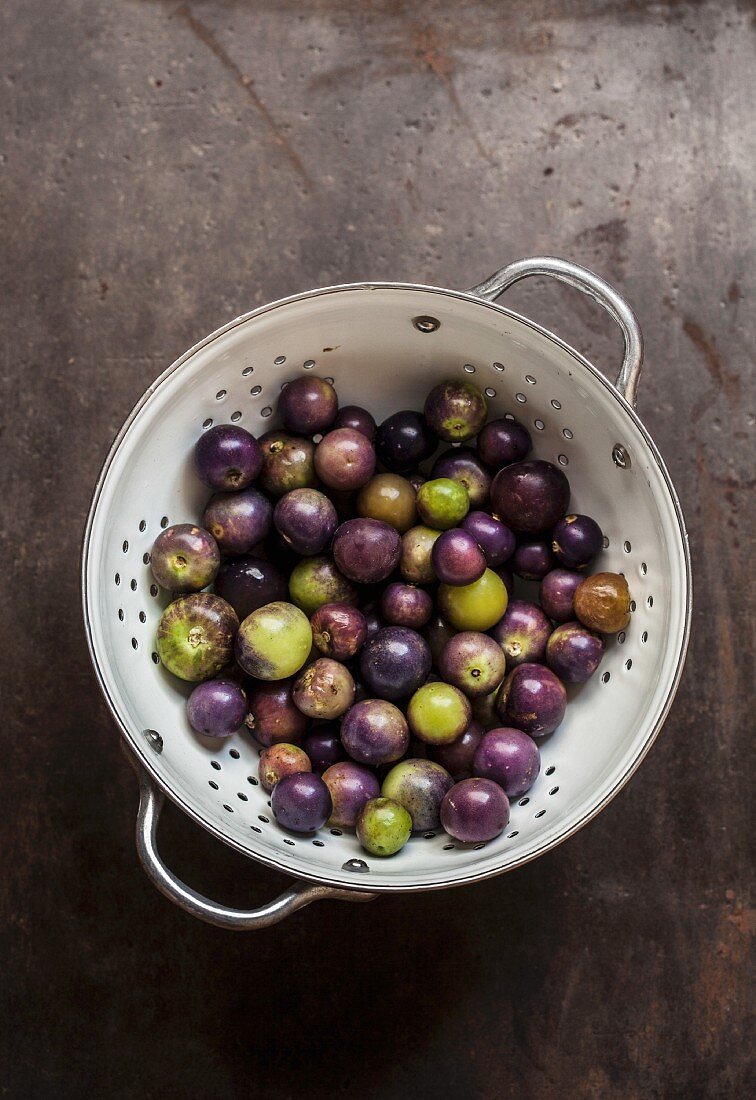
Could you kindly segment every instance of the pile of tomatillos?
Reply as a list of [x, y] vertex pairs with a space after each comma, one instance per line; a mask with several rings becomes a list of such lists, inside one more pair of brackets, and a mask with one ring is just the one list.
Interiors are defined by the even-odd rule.
[[[174, 594], [157, 627], [157, 651], [165, 670], [196, 685], [186, 703], [191, 727], [209, 738], [226, 738], [246, 726], [261, 748], [259, 781], [271, 795], [272, 812], [280, 826], [295, 833], [354, 828], [365, 851], [386, 857], [399, 851], [414, 833], [442, 828], [459, 842], [481, 843], [499, 836], [509, 820], [509, 801], [529, 790], [540, 772], [538, 740], [556, 729], [566, 712], [566, 684], [582, 683], [596, 672], [605, 649], [605, 637], [629, 623], [630, 595], [624, 575], [587, 571], [603, 547], [603, 533], [593, 517], [569, 514], [570, 486], [561, 468], [529, 457], [532, 445], [527, 428], [510, 416], [488, 422], [485, 396], [468, 381], [445, 381], [429, 392], [423, 412], [399, 411], [378, 426], [367, 409], [340, 405], [331, 383], [310, 375], [285, 384], [277, 404], [280, 427], [258, 439], [237, 425], [213, 426], [197, 440], [194, 457], [197, 475], [214, 490], [199, 525], [177, 524], [162, 531], [152, 548], [151, 567], [156, 581]], [[539, 603], [513, 597], [513, 577], [540, 582]], [[430, 464], [440, 444], [448, 447]]]

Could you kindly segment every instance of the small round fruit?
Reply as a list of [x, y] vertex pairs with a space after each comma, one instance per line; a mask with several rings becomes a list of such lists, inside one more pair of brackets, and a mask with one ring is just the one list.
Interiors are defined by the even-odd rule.
[[488, 695], [496, 689], [503, 680], [506, 669], [505, 655], [495, 640], [487, 635], [479, 632], [468, 631], [456, 634], [445, 646], [439, 662], [439, 673], [444, 681], [455, 686], [471, 698]]
[[343, 761], [330, 766], [323, 774], [323, 780], [328, 788], [331, 796], [333, 807], [328, 823], [331, 827], [344, 828], [354, 828], [360, 813], [366, 803], [380, 795], [380, 784], [375, 774], [367, 767], [353, 761]]
[[342, 523], [333, 537], [332, 552], [337, 565], [345, 576], [356, 582], [364, 584], [377, 583], [390, 575], [399, 563], [401, 551], [401, 540], [397, 531], [387, 523], [369, 518], [356, 518]]
[[236, 659], [243, 670], [258, 680], [280, 680], [294, 675], [305, 663], [312, 647], [312, 631], [306, 615], [291, 603], [275, 602], [257, 609], [244, 620], [239, 628], [236, 640]]
[[505, 467], [498, 472], [492, 484], [491, 491], [492, 510], [498, 518], [518, 534], [539, 534], [553, 527], [565, 513], [569, 504], [570, 488], [567, 478], [557, 466], [541, 460], [532, 460]]
[[259, 479], [260, 487], [273, 496], [279, 496], [298, 488], [314, 487], [317, 483], [314, 465], [315, 445], [310, 440], [295, 437], [281, 431], [271, 431], [259, 439], [263, 454], [263, 466]]
[[417, 522], [416, 501], [416, 491], [407, 479], [393, 473], [379, 473], [371, 478], [358, 494], [356, 503], [357, 511], [360, 516], [380, 520], [389, 524], [402, 534]]
[[340, 662], [327, 658], [319, 658], [302, 671], [295, 681], [292, 690], [292, 697], [296, 706], [310, 718], [317, 719], [332, 720], [345, 713], [353, 703], [355, 690], [354, 681], [348, 669]]
[[479, 432], [476, 444], [479, 457], [486, 465], [497, 469], [523, 460], [532, 450], [532, 440], [529, 432], [521, 423], [514, 419], [497, 419], [490, 422]]
[[233, 425], [217, 425], [204, 433], [197, 441], [194, 452], [195, 467], [198, 475], [203, 482], [218, 491], [233, 491], [245, 488], [259, 476], [263, 463], [262, 449], [256, 438], [243, 428]]
[[328, 433], [317, 446], [314, 459], [316, 472], [320, 479], [331, 489], [341, 491], [355, 491], [365, 485], [374, 473], [376, 458], [372, 443], [360, 432], [350, 428], [338, 428]]
[[230, 662], [234, 653], [234, 639], [239, 626], [238, 618], [232, 607], [217, 595], [201, 592], [180, 597], [165, 609], [159, 622], [156, 637], [156, 649], [164, 667], [180, 679], [192, 682], [204, 681], [220, 673]]
[[431, 471], [431, 478], [450, 478], [459, 482], [466, 489], [471, 507], [478, 509], [484, 506], [488, 500], [491, 482], [491, 476], [481, 463], [473, 448], [451, 448], [436, 459]]
[[521, 730], [508, 727], [500, 727], [485, 732], [474, 755], [472, 771], [475, 776], [493, 781], [499, 785], [510, 799], [518, 798], [532, 787], [540, 771], [540, 753], [534, 740]]
[[290, 743], [299, 742], [304, 735], [309, 724], [307, 717], [295, 706], [292, 697], [293, 678], [284, 680], [255, 682], [249, 693], [248, 704], [249, 711], [245, 723], [259, 744], [265, 747], [278, 743]]
[[289, 577], [289, 594], [292, 602], [309, 616], [313, 615], [321, 606], [333, 603], [356, 605], [358, 601], [358, 594], [354, 586], [339, 570], [331, 558], [326, 556], [318, 556], [304, 559], [295, 566]]
[[538, 605], [521, 600], [512, 600], [501, 619], [490, 631], [492, 638], [502, 648], [509, 670], [524, 663], [538, 663], [543, 660], [552, 628], [550, 621]]
[[333, 765], [345, 759], [346, 753], [341, 742], [338, 724], [320, 726], [304, 739], [302, 747], [310, 759], [313, 771], [321, 774]]
[[420, 634], [410, 628], [391, 626], [380, 630], [364, 645], [360, 658], [360, 676], [368, 690], [381, 699], [396, 700], [408, 697], [424, 682], [431, 669], [431, 654], [428, 644]]
[[539, 596], [542, 608], [551, 619], [557, 622], [566, 622], [575, 619], [574, 600], [575, 592], [585, 578], [580, 573], [562, 568], [556, 568], [547, 574], [541, 582]]
[[405, 410], [396, 413], [386, 419], [378, 428], [375, 439], [375, 446], [378, 459], [387, 470], [396, 473], [406, 473], [432, 454], [437, 444], [421, 413]]
[[435, 613], [424, 630], [424, 636], [430, 647], [433, 664], [437, 667], [443, 650], [448, 641], [455, 636], [455, 630], [439, 615]]
[[333, 425], [334, 428], [349, 428], [360, 432], [372, 442], [376, 433], [376, 422], [371, 413], [362, 407], [354, 405], [348, 405], [340, 407]]
[[367, 626], [364, 614], [356, 608], [346, 604], [324, 604], [311, 617], [311, 625], [313, 632], [313, 641], [318, 650], [326, 656], [341, 661], [349, 660], [357, 654], [367, 639]]
[[451, 837], [463, 843], [483, 843], [494, 839], [502, 833], [509, 820], [509, 800], [500, 786], [487, 779], [471, 778], [457, 783], [452, 787], [443, 800], [440, 811], [441, 825]]
[[450, 478], [441, 477], [425, 482], [416, 493], [416, 503], [418, 514], [424, 524], [435, 529], [444, 530], [458, 526], [469, 510], [470, 502], [467, 491], [461, 483]]
[[321, 378], [314, 376], [297, 378], [289, 382], [281, 391], [278, 401], [278, 414], [286, 429], [301, 435], [311, 435], [326, 432], [335, 419], [338, 411], [338, 398], [332, 384]]
[[577, 618], [590, 629], [604, 633], [615, 633], [625, 628], [630, 623], [630, 593], [626, 579], [620, 574], [605, 572], [587, 577], [576, 590], [574, 598], [574, 607]]
[[277, 784], [284, 776], [302, 773], [308, 773], [312, 771], [311, 762], [303, 749], [295, 745], [286, 743], [277, 743], [263, 750], [260, 757], [258, 768], [258, 774], [261, 786], [268, 792], [272, 791]]
[[431, 682], [420, 687], [411, 698], [407, 710], [407, 718], [411, 731], [420, 740], [433, 746], [452, 742], [461, 737], [471, 720], [472, 714], [469, 701], [459, 689], [449, 684], [441, 682]]
[[487, 567], [485, 555], [474, 537], [461, 528], [453, 528], [443, 532], [433, 545], [431, 559], [433, 569], [439, 581], [452, 586], [461, 586], [471, 584], [482, 576]]
[[412, 819], [404, 807], [391, 799], [380, 797], [369, 800], [362, 809], [356, 823], [357, 836], [362, 846], [368, 853], [378, 856], [392, 856], [402, 849], [409, 839], [412, 829]]
[[600, 635], [588, 629], [579, 622], [568, 622], [557, 627], [551, 635], [546, 648], [546, 663], [566, 683], [584, 683], [594, 674], [602, 659], [605, 649], [605, 642]]
[[264, 559], [254, 556], [248, 556], [222, 564], [215, 580], [214, 587], [215, 593], [224, 599], [233, 607], [241, 621], [258, 608], [266, 604], [287, 599], [288, 591], [286, 579], [276, 566]]
[[468, 382], [449, 379], [433, 388], [426, 399], [424, 410], [426, 422], [431, 429], [440, 439], [450, 442], [458, 442], [466, 440], [476, 435], [485, 423], [487, 412], [487, 403], [480, 389]]
[[381, 793], [384, 797], [392, 799], [404, 806], [412, 818], [413, 831], [420, 832], [436, 829], [440, 823], [439, 813], [440, 805], [446, 793], [453, 785], [453, 779], [446, 769], [439, 764], [427, 759], [408, 759], [397, 764], [388, 772], [381, 786]]
[[559, 564], [566, 568], [578, 570], [584, 570], [603, 548], [603, 532], [595, 520], [588, 515], [566, 515], [556, 524], [552, 532], [552, 550]]
[[360, 763], [376, 766], [394, 762], [403, 756], [409, 744], [409, 729], [404, 716], [400, 710], [390, 702], [379, 699], [367, 699], [353, 705], [342, 720], [341, 729], [341, 741], [349, 756]]
[[272, 792], [271, 805], [273, 815], [281, 826], [295, 833], [309, 833], [322, 827], [328, 819], [332, 810], [331, 795], [321, 777], [311, 772], [301, 772], [284, 776], [276, 784]]
[[210, 498], [203, 515], [203, 523], [216, 540], [222, 552], [229, 555], [245, 554], [264, 540], [270, 531], [273, 509], [267, 498], [255, 488], [248, 488], [237, 492], [219, 493]]
[[440, 585], [438, 592], [437, 605], [442, 616], [457, 630], [470, 630], [485, 631], [491, 628], [502, 616], [507, 606], [508, 599], [507, 590], [501, 578], [489, 568], [477, 581], [465, 586]]
[[278, 500], [273, 513], [273, 522], [280, 535], [297, 554], [309, 556], [319, 554], [327, 548], [338, 525], [337, 513], [333, 504], [325, 494], [314, 489], [304, 488], [290, 491]]
[[230, 679], [216, 679], [200, 683], [193, 690], [187, 701], [187, 716], [190, 724], [195, 731], [205, 736], [220, 738], [228, 737], [234, 733], [244, 724], [247, 713], [247, 697], [241, 685]]
[[539, 664], [524, 663], [511, 671], [499, 690], [496, 703], [497, 712], [504, 725], [517, 727], [533, 737], [542, 737], [554, 731], [563, 720], [567, 699], [564, 685], [551, 670]]
[[422, 588], [398, 582], [388, 584], [382, 593], [380, 603], [380, 612], [383, 619], [387, 624], [407, 627], [418, 631], [426, 625], [433, 612], [433, 602], [429, 593]]
[[524, 579], [539, 581], [556, 566], [556, 561], [551, 551], [550, 543], [544, 539], [530, 539], [519, 544], [509, 562], [509, 566], [515, 574]]
[[510, 559], [516, 547], [516, 539], [514, 533], [496, 518], [483, 511], [471, 511], [462, 522], [461, 527], [475, 539], [483, 552], [488, 566], [493, 569], [497, 569]]
[[411, 528], [402, 535], [399, 568], [404, 581], [415, 584], [430, 584], [437, 580], [432, 564], [432, 549], [436, 539], [440, 536], [441, 532], [426, 526], [419, 525]]
[[197, 592], [211, 583], [217, 574], [221, 561], [219, 548], [211, 533], [192, 524], [179, 524], [167, 528], [159, 534], [151, 550], [150, 562], [152, 574], [159, 585], [175, 592]]
[[429, 747], [432, 758], [445, 769], [451, 775], [455, 782], [468, 777], [472, 774], [473, 758], [484, 733], [484, 726], [473, 718], [464, 733], [457, 740], [449, 744], [438, 745]]

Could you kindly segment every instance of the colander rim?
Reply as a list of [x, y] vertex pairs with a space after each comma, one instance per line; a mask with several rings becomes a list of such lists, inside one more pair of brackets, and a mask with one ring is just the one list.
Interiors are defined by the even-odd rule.
[[[277, 299], [233, 318], [187, 349], [156, 378], [137, 400], [118, 431], [104, 460], [92, 494], [83, 537], [81, 556], [82, 605], [87, 646], [98, 684], [117, 726], [141, 764], [161, 791], [195, 822], [222, 842], [249, 858], [295, 878], [323, 885], [385, 893], [409, 893], [448, 888], [483, 881], [522, 866], [557, 847], [584, 827], [606, 807], [631, 779], [656, 740], [667, 717], [681, 680], [689, 643], [692, 617], [692, 569], [687, 531], [678, 495], [663, 459], [652, 437], [636, 411], [608, 378], [584, 356], [560, 337], [531, 319], [505, 306], [484, 299], [470, 292], [424, 284], [387, 281], [361, 281], [312, 289]], [[475, 871], [441, 882], [351, 884], [338, 877], [298, 869], [294, 873], [284, 858], [252, 851], [207, 820], [160, 775], [146, 746], [124, 721], [108, 689], [94, 644], [90, 612], [90, 592], [87, 580], [92, 531], [99, 501], [112, 464], [131, 427], [152, 395], [199, 351], [235, 328], [255, 318], [293, 303], [337, 293], [386, 289], [437, 294], [449, 298], [464, 300], [519, 322], [554, 343], [568, 354], [607, 390], [638, 429], [659, 469], [673, 505], [679, 531], [685, 570], [685, 615], [681, 643], [676, 664], [659, 717], [623, 773], [602, 798], [575, 821], [534, 849], [519, 856], [506, 865]]]

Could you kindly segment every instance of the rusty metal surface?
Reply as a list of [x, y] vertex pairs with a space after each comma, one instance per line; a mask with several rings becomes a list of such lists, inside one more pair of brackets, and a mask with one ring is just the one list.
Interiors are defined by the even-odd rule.
[[[444, 1095], [494, 1097], [737, 1097], [749, 1094], [748, 955], [753, 646], [752, 523], [754, 392], [754, 137], [750, 86], [756, 60], [751, 3], [534, 0], [530, 3], [374, 0], [165, 0], [7, 0], [0, 10], [0, 229], [3, 241], [0, 471], [3, 619], [2, 1012], [0, 1092], [10, 1097], [295, 1097]], [[153, 891], [136, 863], [132, 833], [137, 794], [88, 664], [79, 612], [77, 558], [88, 495], [110, 440], [142, 388], [183, 349], [230, 316], [285, 293], [349, 279], [409, 279], [465, 287], [512, 258], [543, 252], [559, 253], [598, 270], [625, 292], [645, 328], [647, 363], [639, 405], [679, 488], [691, 533], [697, 601], [688, 671], [664, 733], [634, 782], [594, 823], [560, 849], [511, 875], [471, 888], [356, 907], [325, 903], [255, 936], [233, 936], [190, 921]], [[244, 861], [169, 809], [160, 837], [165, 856], [186, 881], [231, 904], [253, 906], [284, 885], [281, 877]], [[618, 339], [601, 314], [572, 292], [527, 283], [510, 294], [515, 307], [544, 322], [609, 369], [618, 361]]]

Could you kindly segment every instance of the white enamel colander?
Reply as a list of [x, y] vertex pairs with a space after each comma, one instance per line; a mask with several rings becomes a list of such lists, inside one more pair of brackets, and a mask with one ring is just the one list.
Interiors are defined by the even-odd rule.
[[[617, 292], [599, 277], [567, 261], [542, 256], [513, 263], [468, 292], [410, 284], [351, 284], [310, 291], [261, 307], [223, 326], [184, 354], [143, 395], [118, 434], [99, 477], [85, 531], [82, 585], [88, 643], [100, 686], [140, 775], [137, 850], [147, 873], [162, 893], [199, 918], [233, 929], [263, 927], [318, 898], [367, 900], [381, 893], [426, 890], [473, 882], [515, 868], [562, 842], [601, 810], [631, 776], [659, 732], [678, 686], [687, 645], [691, 611], [691, 576], [686, 532], [677, 496], [658, 450], [633, 409], [642, 362], [642, 338], [633, 313]], [[367, 406], [378, 421], [401, 408], [421, 409], [431, 387], [454, 375], [475, 382], [488, 396], [490, 417], [514, 413], [532, 432], [535, 455], [562, 465], [572, 484], [571, 509], [597, 517], [608, 539], [600, 568], [624, 572], [630, 585], [634, 611], [627, 630], [609, 641], [599, 674], [575, 692], [559, 729], [541, 744], [542, 772], [528, 795], [513, 803], [510, 824], [500, 837], [484, 845], [463, 845], [440, 830], [413, 838], [397, 856], [384, 860], [366, 855], [353, 835], [325, 828], [314, 837], [287, 834], [273, 821], [267, 794], [257, 783], [258, 750], [243, 732], [210, 748], [191, 732], [184, 709], [189, 687], [169, 676], [158, 662], [153, 639], [167, 596], [152, 583], [148, 554], [160, 527], [199, 518], [208, 493], [193, 473], [191, 458], [197, 435], [214, 423], [239, 422], [257, 436], [270, 428], [281, 386], [305, 371], [332, 379], [341, 402]], [[210, 901], [179, 881], [164, 865], [156, 848], [156, 827], [165, 794], [216, 837], [256, 860], [289, 873], [297, 881], [279, 899], [254, 911], [233, 910]], [[555, 277], [602, 303], [622, 328], [626, 354], [615, 386], [559, 337], [493, 302], [510, 284], [532, 275]]]

